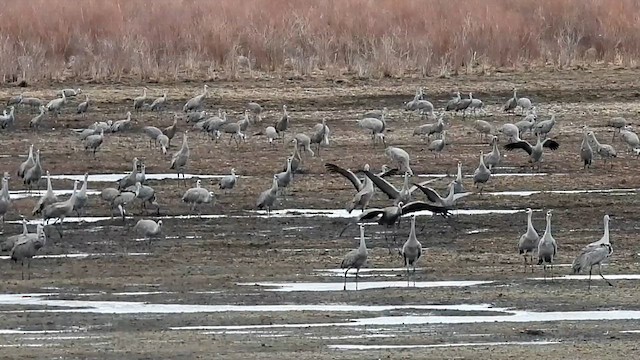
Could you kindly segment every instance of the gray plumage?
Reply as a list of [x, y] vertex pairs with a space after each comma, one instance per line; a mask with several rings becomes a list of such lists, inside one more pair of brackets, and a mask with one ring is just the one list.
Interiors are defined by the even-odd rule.
[[449, 191], [446, 197], [442, 197], [432, 188], [424, 186], [420, 184], [413, 184], [424, 193], [430, 201], [437, 205], [448, 208], [455, 207], [458, 200], [472, 194], [469, 192], [456, 192], [455, 189], [454, 182], [451, 182], [448, 186]]
[[407, 172], [411, 175], [414, 174], [411, 168], [409, 163], [410, 161], [410, 157], [408, 153], [404, 150], [398, 147], [389, 146], [385, 150], [385, 155], [391, 159], [392, 165], [397, 165], [398, 171], [402, 173]]
[[40, 112], [30, 120], [29, 125], [30, 128], [34, 128], [36, 130], [38, 129], [41, 123], [44, 119], [46, 110], [44, 106], [40, 106], [39, 109]]
[[287, 159], [287, 167], [286, 171], [275, 174], [278, 184], [278, 188], [282, 190], [284, 193], [284, 189], [290, 185], [293, 179], [293, 175], [291, 167], [291, 159]]
[[34, 207], [32, 211], [32, 215], [40, 214], [44, 207], [59, 201], [52, 188], [51, 180], [49, 171], [46, 172], [47, 182], [47, 189], [45, 193], [39, 200]]
[[532, 165], [533, 168], [537, 162], [539, 168], [542, 161], [543, 153], [544, 148], [548, 148], [554, 151], [558, 149], [559, 145], [556, 141], [549, 138], [542, 140], [541, 139], [540, 135], [538, 135], [536, 144], [532, 145], [526, 141], [522, 140], [515, 142], [507, 144], [504, 147], [505, 150], [510, 151], [516, 149], [521, 149], [525, 151], [529, 154], [529, 161]]
[[237, 182], [238, 178], [238, 177], [235, 172], [234, 168], [231, 169], [231, 174], [226, 176], [222, 177], [219, 182], [219, 188], [223, 190], [229, 190], [234, 188]]
[[344, 286], [343, 290], [346, 290], [346, 285], [347, 275], [350, 270], [356, 268], [356, 291], [357, 287], [359, 272], [360, 268], [364, 266], [367, 260], [368, 256], [368, 251], [367, 251], [364, 233], [364, 225], [360, 224], [360, 243], [358, 248], [353, 250], [346, 254], [341, 263], [341, 268], [345, 269], [344, 280]]
[[373, 118], [382, 119], [382, 116], [386, 118], [388, 114], [388, 110], [387, 107], [383, 107], [383, 109], [381, 110], [374, 110], [368, 111], [363, 114], [362, 118]]
[[386, 121], [384, 115], [380, 119], [374, 118], [366, 118], [357, 120], [358, 126], [362, 128], [371, 132], [371, 137], [375, 144], [375, 137], [379, 134], [383, 134], [386, 129]]
[[443, 115], [441, 114], [438, 118], [436, 123], [425, 124], [418, 127], [414, 129], [413, 135], [426, 135], [429, 140], [431, 135], [440, 134], [444, 131], [444, 126]]
[[522, 97], [517, 99], [517, 106], [521, 108], [523, 115], [524, 113], [524, 112], [532, 107], [532, 103], [530, 99], [525, 97]]
[[169, 146], [169, 139], [166, 135], [162, 134], [161, 134], [157, 137], [157, 141], [161, 148], [163, 155], [165, 155]]
[[203, 120], [207, 118], [207, 112], [203, 110], [204, 111], [196, 111], [188, 113], [187, 116], [186, 122], [188, 123], [193, 122], [197, 123], [199, 121]]
[[22, 102], [23, 98], [23, 94], [22, 94], [15, 96], [11, 96], [7, 102], [7, 106], [16, 105], [18, 105]]
[[111, 132], [115, 133], [116, 132], [121, 132], [126, 131], [131, 129], [131, 112], [127, 112], [126, 116], [128, 117], [126, 119], [118, 120], [112, 123], [111, 128]]
[[255, 102], [249, 102], [246, 106], [247, 109], [252, 112], [254, 116], [259, 115], [261, 114], [263, 110], [262, 106]]
[[580, 149], [580, 156], [583, 163], [583, 170], [591, 166], [593, 159], [593, 150], [590, 144], [589, 140], [588, 131], [585, 126], [583, 133], [583, 138]]
[[56, 93], [56, 95], [60, 96], [62, 95], [68, 98], [69, 97], [75, 97], [81, 94], [82, 92], [83, 91], [79, 88], [75, 89], [70, 88], [66, 88]]
[[[469, 98], [465, 99], [460, 99], [456, 105], [455, 111], [457, 112], [462, 111], [463, 118], [465, 117], [467, 109], [468, 109], [471, 104], [471, 99], [467, 99]], [[458, 94], [458, 98], [460, 96], [459, 92]]]
[[155, 190], [151, 187], [146, 185], [142, 185], [140, 182], [136, 182], [136, 184], [127, 188], [126, 191], [135, 193], [137, 198], [141, 200], [141, 208], [146, 210], [148, 205], [152, 205], [156, 207], [156, 211], [159, 215], [159, 205], [157, 201]]
[[535, 135], [539, 135], [543, 138], [545, 138], [550, 131], [552, 130], [556, 123], [555, 116], [555, 114], [551, 114], [551, 119], [538, 122], [534, 127], [533, 130]]
[[215, 194], [207, 189], [201, 187], [201, 181], [199, 178], [196, 183], [196, 187], [188, 189], [183, 196], [182, 201], [186, 203], [191, 205], [190, 211], [192, 212], [196, 210], [197, 206], [203, 204], [207, 204], [211, 203], [215, 201]]
[[265, 129], [265, 134], [268, 140], [268, 142], [272, 147], [274, 144], [274, 140], [278, 139], [279, 136], [275, 128], [271, 126], [270, 126]]
[[321, 123], [315, 125], [312, 129], [312, 134], [310, 137], [310, 144], [315, 144], [319, 156], [321, 145], [329, 146], [330, 129], [326, 124], [326, 120], [327, 119], [323, 118]]
[[188, 163], [190, 156], [190, 151], [188, 145], [188, 135], [186, 130], [183, 135], [183, 142], [180, 150], [175, 153], [172, 158], [170, 165], [170, 169], [175, 170], [179, 178], [179, 174], [182, 173], [184, 178], [184, 171]]
[[111, 213], [113, 217], [113, 209], [117, 207], [124, 222], [126, 219], [126, 206], [133, 203], [138, 196], [138, 192], [139, 188], [136, 182], [136, 189], [132, 192], [124, 190], [119, 193], [113, 200], [111, 204]]
[[24, 217], [22, 220], [22, 233], [6, 237], [4, 241], [0, 245], [0, 252], [10, 251], [14, 248], [15, 243], [19, 241], [29, 234], [27, 226], [28, 222]]
[[239, 146], [240, 142], [246, 138], [245, 134], [241, 130], [240, 124], [231, 122], [233, 123], [226, 123], [220, 127], [221, 132], [229, 135], [229, 144], [233, 140], [235, 140], [237, 146]]
[[282, 108], [283, 112], [281, 117], [274, 125], [274, 127], [277, 133], [282, 135], [283, 143], [284, 141], [285, 134], [289, 127], [290, 121], [290, 117], [287, 111], [287, 106], [283, 104]]
[[104, 140], [104, 130], [101, 129], [99, 134], [96, 134], [90, 135], [86, 137], [84, 142], [85, 142], [84, 146], [85, 150], [89, 150], [93, 152], [94, 159], [96, 157], [96, 153], [98, 149], [102, 144]]
[[0, 127], [4, 129], [4, 128], [13, 127], [15, 126], [15, 107], [11, 106], [8, 114], [0, 116]]
[[140, 219], [133, 228], [138, 234], [149, 240], [153, 237], [157, 237], [161, 234], [162, 230], [162, 224], [163, 224], [162, 220], [155, 221], [148, 219]]
[[145, 88], [143, 88], [143, 95], [138, 97], [134, 98], [133, 103], [134, 109], [135, 111], [139, 111], [145, 104], [145, 103], [147, 100], [147, 89]]
[[478, 111], [483, 112], [481, 113], [486, 114], [486, 112], [484, 109], [484, 105], [482, 100], [475, 98], [473, 98], [473, 95], [470, 91], [469, 96], [469, 98], [471, 102], [468, 108], [473, 111], [474, 115], [476, 115]]
[[546, 227], [545, 231], [543, 235], [538, 243], [538, 265], [543, 265], [544, 275], [546, 281], [547, 265], [548, 263], [551, 267], [551, 276], [553, 279], [553, 262], [557, 254], [557, 244], [551, 233], [551, 222], [552, 214], [550, 209], [546, 215]]
[[146, 166], [143, 162], [140, 166], [140, 170], [135, 176], [135, 181], [140, 183], [143, 184], [146, 182]]
[[409, 267], [411, 266], [413, 269], [413, 274], [415, 275], [416, 262], [422, 257], [423, 251], [421, 243], [417, 240], [416, 235], [415, 225], [416, 221], [416, 216], [412, 214], [411, 221], [411, 226], [410, 233], [408, 238], [403, 245], [401, 250], [401, 254], [404, 260], [404, 265], [407, 270], [407, 281], [409, 281], [410, 276]]
[[149, 147], [150, 145], [150, 148], [152, 143], [156, 143], [157, 141], [158, 136], [162, 134], [162, 130], [154, 126], [145, 126], [144, 128], [143, 126], [143, 131], [149, 138]]
[[208, 93], [208, 85], [205, 84], [203, 88], [203, 92], [201, 94], [194, 97], [188, 100], [183, 107], [183, 111], [186, 112], [197, 110], [199, 110], [204, 104], [204, 100], [205, 100]]
[[484, 162], [488, 169], [492, 171], [496, 167], [501, 163], [502, 156], [499, 150], [498, 143], [498, 137], [494, 135], [491, 142], [492, 146], [492, 151], [484, 156]]
[[150, 108], [151, 111], [159, 111], [163, 110], [166, 104], [167, 100], [167, 92], [165, 91], [162, 96], [157, 98], [151, 103]]
[[625, 127], [627, 123], [626, 119], [622, 117], [615, 117], [608, 120], [607, 125], [614, 128], [614, 132], [611, 140], [615, 139], [616, 133], [619, 133], [621, 129]]
[[311, 148], [311, 139], [308, 135], [301, 133], [299, 133], [295, 135], [295, 140], [297, 140], [297, 146], [302, 149], [313, 157], [315, 154]]
[[78, 216], [80, 216], [80, 212], [84, 213], [84, 210], [88, 202], [87, 188], [88, 184], [88, 173], [84, 173], [84, 179], [83, 183], [74, 200], [73, 210], [75, 211]]
[[24, 280], [24, 260], [27, 260], [28, 279], [30, 279], [31, 272], [30, 269], [31, 260], [41, 248], [45, 246], [46, 242], [46, 237], [43, 225], [38, 223], [37, 228], [37, 232], [34, 234], [27, 234], [15, 242], [15, 244], [11, 250], [10, 259], [17, 263], [20, 262], [21, 266], [22, 279]]
[[536, 112], [535, 107], [532, 107], [532, 108], [523, 120], [516, 122], [515, 125], [518, 129], [519, 133], [524, 135], [526, 132], [532, 133], [534, 128], [536, 124], [537, 116]]
[[429, 150], [434, 153], [434, 157], [437, 158], [439, 154], [443, 151], [446, 144], [446, 131], [441, 132], [441, 138], [439, 139], [433, 140], [428, 147]]
[[[540, 239], [539, 235], [535, 229], [532, 222], [532, 216], [533, 212], [531, 208], [526, 208], [527, 218], [527, 231], [520, 236], [518, 243], [518, 250], [519, 254], [523, 256], [524, 260], [524, 272], [528, 271], [527, 270], [527, 265], [531, 265], [531, 270], [533, 273], [533, 252], [537, 251], [539, 239]], [[529, 262], [527, 262], [527, 254], [529, 254]]]
[[9, 189], [9, 175], [5, 171], [2, 181], [2, 188], [0, 192], [0, 217], [2, 218], [2, 222], [4, 223], [4, 219], [7, 212], [11, 204]]
[[625, 126], [624, 128], [620, 129], [620, 133], [621, 137], [623, 140], [627, 145], [630, 151], [639, 147], [640, 145], [640, 140], [637, 134], [635, 134], [630, 126]]
[[585, 269], [589, 268], [589, 273], [588, 288], [590, 289], [592, 270], [593, 266], [597, 265], [599, 274], [607, 283], [610, 287], [614, 285], [603, 276], [601, 268], [602, 262], [609, 258], [614, 251], [610, 242], [609, 233], [609, 222], [610, 218], [609, 215], [604, 215], [603, 222], [604, 220], [604, 233], [602, 238], [598, 241], [592, 243], [583, 248], [572, 264], [573, 274], [578, 273]]
[[486, 135], [493, 135], [494, 131], [493, 126], [489, 123], [487, 121], [481, 120], [475, 120], [474, 123], [473, 127], [479, 132], [481, 141], [483, 140]]
[[262, 192], [258, 197], [256, 204], [257, 209], [267, 209], [267, 212], [269, 215], [277, 198], [278, 186], [278, 179], [277, 175], [273, 175], [272, 187]]
[[62, 106], [66, 104], [67, 98], [63, 91], [61, 98], [57, 98], [50, 101], [49, 102], [46, 106], [46, 108], [49, 112], [53, 112], [56, 116], [60, 114], [61, 112]]
[[61, 227], [65, 217], [71, 216], [73, 212], [75, 202], [75, 198], [77, 194], [77, 188], [79, 181], [74, 181], [74, 186], [72, 194], [69, 199], [51, 204], [43, 208], [42, 212], [41, 212], [43, 220], [48, 224], [50, 219], [56, 219], [54, 224], [58, 223], [58, 233], [62, 239], [62, 231]]
[[135, 184], [137, 180], [138, 168], [140, 162], [138, 158], [134, 157], [132, 161], [132, 169], [130, 173], [118, 181], [118, 190], [121, 190], [126, 188]]
[[115, 199], [120, 193], [121, 192], [117, 189], [109, 187], [102, 189], [100, 196], [103, 200], [111, 205]]
[[165, 136], [166, 135], [169, 140], [169, 142], [168, 146], [170, 146], [170, 142], [172, 138], [173, 139], [177, 132], [177, 115], [175, 115], [174, 118], [172, 125], [169, 126], [163, 129], [162, 132]]
[[456, 178], [453, 183], [454, 191], [456, 193], [461, 193], [465, 192], [465, 190], [463, 184], [462, 167], [462, 163], [458, 161], [457, 166], [457, 173]]
[[480, 154], [480, 161], [478, 166], [474, 172], [473, 178], [473, 182], [476, 187], [479, 187], [481, 192], [482, 192], [483, 187], [489, 180], [491, 176], [491, 172], [486, 166], [484, 162], [484, 155], [482, 151]]
[[43, 171], [40, 160], [40, 151], [39, 148], [36, 152], [35, 163], [33, 167], [27, 169], [24, 174], [23, 181], [26, 186], [31, 189], [34, 183], [39, 190], [39, 182], [41, 178]]
[[617, 152], [613, 146], [606, 144], [602, 144], [596, 139], [595, 134], [591, 131], [587, 131], [587, 135], [595, 146], [596, 153], [604, 160], [605, 166], [607, 160], [617, 157]]
[[76, 113], [78, 114], [82, 114], [84, 118], [86, 111], [87, 113], [90, 103], [90, 102], [88, 94], [85, 94], [85, 101], [82, 102], [78, 104]]
[[[325, 168], [331, 173], [336, 173], [341, 175], [348, 179], [354, 187], [357, 192], [352, 199], [346, 206], [346, 210], [350, 213], [356, 208], [361, 208], [364, 212], [376, 191], [373, 183], [369, 177], [365, 176], [364, 181], [362, 181], [351, 171], [331, 163], [326, 163]], [[365, 164], [364, 169], [366, 171], [370, 171], [370, 167], [369, 164]]]
[[513, 142], [520, 141], [520, 133], [518, 127], [515, 125], [510, 123], [506, 123], [501, 126], [498, 130], [500, 132], [506, 137], [508, 142]]
[[39, 99], [34, 97], [23, 97], [21, 103], [22, 105], [36, 107], [34, 108], [38, 108], [43, 105], [42, 100]]
[[461, 100], [460, 92], [456, 91], [453, 98], [449, 100], [445, 106], [445, 111], [451, 111], [456, 110], [458, 104]]
[[516, 108], [518, 99], [517, 96], [517, 90], [514, 86], [513, 91], [513, 96], [505, 102], [505, 103], [502, 108], [506, 112], [511, 112]]
[[34, 154], [33, 152], [34, 146], [32, 143], [29, 148], [28, 156], [26, 160], [20, 164], [17, 174], [19, 178], [24, 178], [24, 174], [26, 170], [34, 166], [35, 164]]

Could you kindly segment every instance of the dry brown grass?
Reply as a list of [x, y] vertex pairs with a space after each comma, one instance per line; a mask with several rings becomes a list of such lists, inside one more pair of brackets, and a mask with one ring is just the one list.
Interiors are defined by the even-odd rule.
[[100, 80], [113, 80], [133, 76], [141, 79], [172, 80], [191, 78], [235, 77], [249, 67], [260, 75], [271, 73], [307, 75], [315, 73], [326, 73], [332, 76], [352, 75], [364, 77], [422, 75], [443, 75], [456, 71], [475, 72], [495, 68], [517, 68], [543, 66], [565, 67], [594, 62], [633, 66], [640, 51], [640, 19], [637, 15], [639, 0], [423, 0], [229, 0], [207, 1], [181, 0], [32, 0], [6, 2], [0, 12], [0, 72], [6, 81], [24, 77], [28, 80], [78, 78]]

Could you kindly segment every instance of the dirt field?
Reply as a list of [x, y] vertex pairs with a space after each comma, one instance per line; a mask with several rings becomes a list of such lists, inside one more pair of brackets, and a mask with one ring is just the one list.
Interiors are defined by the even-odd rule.
[[[180, 198], [196, 179], [148, 181], [158, 195], [164, 235], [148, 244], [131, 230], [141, 215], [138, 205], [129, 209], [135, 216], [95, 222], [90, 218], [109, 215], [109, 208], [97, 197], [91, 197], [86, 222], [65, 222], [63, 239], [52, 227], [47, 227], [48, 241], [41, 255], [86, 254], [33, 259], [31, 280], [21, 280], [20, 267], [6, 259], [2, 260], [0, 348], [1, 358], [201, 359], [347, 359], [522, 358], [537, 355], [549, 358], [616, 359], [637, 353], [638, 333], [620, 332], [640, 329], [640, 296], [631, 274], [639, 274], [637, 240], [637, 159], [618, 138], [612, 143], [613, 128], [605, 126], [609, 118], [622, 115], [633, 124], [640, 110], [637, 72], [625, 70], [604, 70], [589, 72], [498, 73], [483, 77], [458, 77], [449, 79], [360, 81], [356, 79], [262, 80], [210, 84], [212, 90], [206, 106], [213, 114], [220, 106], [239, 119], [246, 101], [257, 101], [266, 109], [262, 123], [249, 128], [246, 142], [238, 147], [224, 139], [217, 143], [194, 131], [189, 132], [190, 161], [187, 174], [222, 175], [234, 167], [240, 176], [238, 187], [227, 194], [217, 189], [217, 179], [202, 181], [218, 195], [215, 205], [202, 207], [203, 217], [175, 218], [190, 211]], [[561, 144], [557, 152], [546, 151], [540, 176], [513, 176], [530, 172], [525, 152], [508, 153], [485, 189], [462, 200], [459, 210], [496, 210], [485, 214], [459, 215], [448, 218], [418, 216], [418, 239], [427, 250], [415, 275], [416, 285], [407, 287], [403, 269], [397, 251], [389, 253], [382, 226], [366, 226], [370, 269], [387, 269], [364, 273], [359, 291], [342, 291], [341, 273], [325, 271], [338, 268], [343, 256], [358, 244], [356, 225], [337, 237], [350, 218], [279, 212], [270, 217], [257, 215], [254, 208], [257, 195], [270, 186], [272, 174], [280, 171], [292, 149], [288, 142], [271, 147], [259, 132], [279, 118], [281, 104], [287, 104], [292, 119], [289, 137], [298, 132], [307, 132], [324, 117], [332, 133], [331, 144], [316, 157], [304, 157], [304, 173], [296, 175], [286, 198], [280, 198], [275, 209], [342, 209], [355, 193], [345, 178], [326, 173], [322, 164], [329, 161], [355, 170], [368, 163], [375, 169], [388, 162], [382, 146], [373, 147], [367, 134], [354, 123], [364, 111], [389, 107], [387, 143], [409, 151], [415, 174], [455, 174], [458, 160], [468, 176], [477, 167], [479, 154], [492, 149], [472, 128], [474, 118], [449, 117], [451, 143], [438, 159], [427, 150], [428, 142], [411, 134], [424, 120], [402, 109], [402, 102], [410, 100], [417, 86], [423, 86], [428, 98], [440, 110], [456, 87], [483, 100], [490, 116], [478, 117], [497, 125], [521, 119], [499, 111], [514, 85], [537, 106], [539, 121], [555, 112], [558, 122], [550, 135]], [[146, 84], [154, 97], [167, 89], [170, 113], [133, 113], [134, 127], [129, 133], [109, 134], [94, 160], [71, 129], [85, 127], [96, 121], [124, 119], [142, 84], [79, 84], [94, 102], [86, 119], [74, 113], [79, 100], [71, 100], [57, 121], [49, 118], [37, 134], [27, 127], [34, 110], [17, 107], [17, 129], [1, 130], [0, 171], [11, 172], [11, 193], [24, 188], [15, 173], [32, 142], [41, 152], [43, 167], [54, 175], [127, 173], [134, 155], [146, 164], [148, 174], [168, 173], [171, 154], [179, 148], [183, 134], [177, 135], [167, 156], [149, 145], [140, 128], [147, 125], [168, 126], [187, 98], [201, 92], [201, 84]], [[523, 274], [522, 258], [516, 252], [517, 239], [526, 229], [526, 207], [534, 209], [534, 225], [542, 236], [546, 209], [554, 209], [553, 232], [559, 248], [555, 276], [569, 275], [569, 265], [583, 246], [602, 237], [602, 216], [610, 213], [613, 254], [603, 273], [620, 276], [611, 288], [595, 275], [590, 292], [584, 279], [541, 280], [542, 268]], [[619, 153], [611, 169], [599, 159], [585, 172], [578, 157], [584, 124], [594, 131], [601, 143], [613, 144]], [[14, 200], [0, 237], [20, 233], [19, 214], [29, 215], [37, 197]], [[35, 89], [1, 88], [0, 99], [24, 90], [30, 95], [51, 99], [58, 85]], [[307, 286], [314, 291], [272, 291], [280, 288], [253, 285], [261, 283], [323, 283]], [[588, 190], [618, 189], [603, 193], [536, 193], [525, 196], [504, 191]], [[415, 348], [343, 349], [334, 345], [421, 345]], [[400, 245], [409, 234], [409, 221], [403, 221], [397, 237]], [[53, 180], [54, 190], [72, 189], [72, 180]], [[379, 192], [371, 206], [387, 206], [390, 202]], [[476, 285], [431, 283], [445, 280], [482, 282]], [[89, 190], [100, 190], [115, 183], [89, 182]], [[431, 184], [442, 192], [451, 177]], [[372, 280], [392, 287], [365, 289]], [[290, 325], [247, 329], [241, 325]], [[256, 307], [252, 305], [286, 305], [290, 308]], [[192, 126], [180, 119], [179, 132]], [[469, 178], [465, 188], [476, 191]], [[391, 181], [401, 186], [399, 175]]]

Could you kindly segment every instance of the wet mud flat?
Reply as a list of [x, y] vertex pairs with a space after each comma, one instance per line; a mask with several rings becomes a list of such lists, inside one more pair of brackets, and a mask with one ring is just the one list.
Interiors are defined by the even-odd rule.
[[[32, 264], [32, 280], [20, 280], [20, 267], [0, 257], [3, 280], [0, 284], [0, 352], [8, 358], [195, 358], [255, 359], [452, 358], [489, 357], [499, 359], [540, 355], [555, 358], [613, 359], [636, 354], [640, 325], [637, 233], [638, 181], [635, 169], [638, 159], [624, 151], [619, 139], [612, 143], [621, 152], [612, 170], [597, 162], [592, 170], [584, 173], [577, 157], [583, 123], [594, 129], [601, 142], [611, 143], [612, 129], [605, 127], [607, 117], [635, 115], [639, 104], [628, 94], [636, 79], [621, 71], [598, 74], [561, 73], [514, 77], [502, 75], [474, 80], [480, 94], [493, 116], [482, 118], [497, 125], [514, 119], [497, 111], [512, 82], [528, 82], [527, 95], [539, 103], [538, 114], [556, 111], [559, 121], [554, 130], [562, 148], [546, 154], [541, 174], [530, 175], [524, 154], [508, 153], [496, 175], [480, 194], [469, 195], [449, 220], [423, 212], [417, 216], [418, 236], [426, 251], [409, 283], [396, 249], [389, 251], [383, 226], [366, 226], [365, 234], [370, 253], [356, 292], [353, 274], [348, 277], [348, 291], [343, 291], [343, 273], [338, 268], [344, 254], [359, 244], [357, 226], [350, 227], [341, 238], [337, 234], [359, 213], [341, 210], [355, 192], [345, 179], [325, 173], [323, 163], [329, 161], [354, 169], [368, 163], [377, 168], [387, 161], [380, 147], [372, 148], [367, 135], [352, 122], [362, 111], [387, 106], [391, 111], [389, 142], [410, 152], [418, 179], [443, 177], [431, 185], [442, 192], [460, 160], [467, 175], [474, 171], [480, 150], [490, 151], [490, 146], [481, 142], [470, 125], [473, 120], [451, 119], [452, 146], [436, 160], [426, 149], [426, 141], [410, 135], [421, 119], [399, 109], [404, 98], [410, 98], [417, 84], [409, 82], [352, 83], [333, 90], [324, 82], [284, 83], [220, 84], [220, 98], [213, 97], [212, 109], [219, 104], [239, 115], [245, 101], [258, 100], [269, 109], [262, 124], [249, 132], [271, 124], [284, 100], [294, 116], [291, 133], [306, 132], [324, 116], [336, 137], [320, 156], [304, 158], [305, 173], [297, 175], [286, 198], [281, 198], [270, 216], [253, 208], [257, 194], [268, 187], [290, 151], [288, 143], [271, 148], [263, 137], [251, 135], [241, 147], [209, 141], [192, 132], [190, 143], [194, 158], [188, 171], [217, 193], [216, 205], [202, 207], [202, 217], [191, 215], [179, 197], [196, 179], [184, 183], [167, 176], [169, 159], [140, 139], [139, 129], [145, 125], [168, 126], [173, 116], [137, 113], [133, 132], [110, 136], [95, 161], [81, 150], [78, 140], [69, 129], [89, 124], [91, 120], [63, 114], [56, 127], [33, 134], [19, 118], [15, 135], [0, 134], [8, 156], [1, 159], [8, 169], [16, 169], [31, 141], [43, 150], [43, 164], [53, 175], [53, 187], [67, 197], [73, 181], [89, 171], [90, 206], [83, 218], [65, 220], [62, 239], [53, 227], [47, 227], [49, 242]], [[143, 160], [161, 206], [159, 216], [150, 213], [144, 217], [163, 218], [163, 236], [146, 243], [130, 230], [142, 213], [136, 205], [125, 220], [111, 215], [95, 194], [128, 171], [133, 155]], [[517, 238], [526, 228], [526, 207], [534, 209], [533, 223], [540, 234], [544, 231], [544, 212], [553, 208], [553, 233], [560, 247], [553, 280], [545, 281], [541, 267], [525, 273], [516, 249]], [[603, 271], [614, 284], [611, 288], [595, 275], [589, 292], [585, 275], [571, 277], [570, 263], [584, 245], [602, 237], [602, 215], [612, 214], [611, 231], [614, 253]], [[118, 120], [129, 99], [111, 100], [114, 94], [136, 94], [137, 84], [90, 89], [98, 102], [97, 118]], [[28, 214], [38, 198], [11, 181], [12, 208], [2, 233], [19, 233], [19, 214]], [[430, 79], [431, 93], [438, 108], [446, 101], [445, 92], [470, 79]], [[237, 189], [227, 194], [215, 189], [217, 179], [233, 166], [241, 176]], [[171, 92], [186, 99], [197, 88], [177, 83]], [[409, 220], [404, 218], [396, 235], [398, 246], [408, 237]], [[390, 202], [378, 192], [371, 206], [385, 206]], [[568, 90], [570, 83], [583, 85], [581, 95]], [[181, 142], [178, 134], [170, 153]], [[400, 186], [400, 176], [390, 180]]]

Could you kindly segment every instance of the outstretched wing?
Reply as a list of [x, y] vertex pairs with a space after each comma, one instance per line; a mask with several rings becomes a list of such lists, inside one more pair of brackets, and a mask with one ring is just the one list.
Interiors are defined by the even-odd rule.
[[532, 154], [532, 147], [528, 142], [524, 141], [517, 141], [519, 142], [515, 142], [504, 145], [504, 149], [508, 151], [510, 151], [516, 149], [521, 149], [525, 151], [530, 155]]
[[559, 143], [554, 140], [547, 138], [542, 143], [543, 147], [549, 148], [549, 149], [553, 150], [557, 150], [559, 147]]
[[397, 199], [400, 195], [398, 190], [391, 184], [382, 178], [370, 172], [371, 171], [363, 170], [364, 174], [382, 191], [391, 199]]
[[348, 179], [352, 183], [356, 190], [356, 191], [360, 191], [362, 187], [362, 183], [358, 177], [351, 171], [343, 168], [337, 165], [330, 163], [325, 163], [325, 167], [329, 173], [336, 173], [341, 175]]
[[359, 216], [358, 221], [365, 220], [369, 220], [374, 219], [379, 216], [384, 214], [384, 210], [380, 209], [371, 209], [364, 212]]
[[402, 215], [407, 214], [419, 211], [427, 210], [437, 214], [441, 214], [447, 216], [449, 215], [449, 209], [445, 207], [435, 205], [420, 201], [414, 201], [409, 203], [408, 203], [402, 207]]
[[436, 203], [436, 202], [440, 202], [442, 199], [437, 192], [433, 189], [429, 187], [425, 187], [424, 185], [420, 184], [415, 184], [414, 182], [414, 186], [418, 189], [419, 189], [426, 195], [429, 200], [430, 201]]

